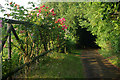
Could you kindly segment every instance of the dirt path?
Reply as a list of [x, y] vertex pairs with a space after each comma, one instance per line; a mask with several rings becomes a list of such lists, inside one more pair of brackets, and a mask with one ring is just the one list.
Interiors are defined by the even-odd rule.
[[115, 78], [120, 79], [120, 70], [119, 70], [114, 66], [106, 60], [102, 57], [104, 56], [99, 55], [97, 51], [97, 50], [90, 49], [88, 50], [83, 50], [82, 53], [81, 57], [85, 71], [86, 77], [89, 78]]

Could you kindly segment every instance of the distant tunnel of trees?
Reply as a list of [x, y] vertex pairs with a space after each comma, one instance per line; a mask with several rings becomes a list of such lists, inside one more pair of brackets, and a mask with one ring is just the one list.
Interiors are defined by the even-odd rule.
[[83, 48], [81, 49], [86, 48], [100, 48], [95, 42], [96, 36], [93, 36], [89, 30], [88, 32], [86, 28], [84, 28], [78, 27], [77, 31], [76, 29], [77, 35], [79, 38], [77, 41], [76, 46], [78, 48]]

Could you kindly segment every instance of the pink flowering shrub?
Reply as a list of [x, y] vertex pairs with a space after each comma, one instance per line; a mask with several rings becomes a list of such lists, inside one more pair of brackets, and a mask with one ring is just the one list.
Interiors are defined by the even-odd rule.
[[[28, 30], [32, 37], [33, 37], [37, 34], [40, 33], [35, 30], [38, 29], [40, 32], [40, 30], [41, 29], [40, 27], [42, 27], [43, 27], [49, 31], [54, 33], [54, 37], [55, 36], [57, 36], [57, 37], [58, 40], [58, 37], [62, 36], [65, 36], [66, 31], [68, 31], [68, 27], [70, 26], [66, 26], [65, 21], [66, 23], [66, 19], [64, 18], [57, 18], [57, 13], [56, 15], [55, 10], [54, 8], [50, 8], [45, 5], [43, 5], [39, 7], [34, 7], [33, 10], [29, 11], [25, 9], [23, 9], [25, 8], [21, 6], [12, 2], [11, 1], [10, 6], [14, 8], [12, 13], [8, 15], [10, 16], [14, 16], [12, 17], [16, 19], [28, 21], [33, 23], [37, 25], [40, 25], [38, 26], [33, 26], [30, 28], [28, 28], [32, 30]], [[19, 14], [20, 12], [19, 17], [15, 17], [15, 15], [12, 15], [16, 12], [19, 12]], [[25, 33], [27, 31], [23, 30], [26, 28], [22, 28], [19, 32], [21, 33]], [[42, 30], [43, 33], [47, 32], [45, 31], [47, 30]], [[22, 13], [26, 13], [24, 12], [27, 11], [27, 14], [26, 15]], [[51, 35], [50, 32], [49, 34]], [[60, 36], [58, 36], [56, 35], [58, 35]], [[19, 18], [20, 16], [20, 19]], [[64, 40], [64, 37], [63, 38]], [[38, 27], [39, 29], [40, 28], [39, 30]]]

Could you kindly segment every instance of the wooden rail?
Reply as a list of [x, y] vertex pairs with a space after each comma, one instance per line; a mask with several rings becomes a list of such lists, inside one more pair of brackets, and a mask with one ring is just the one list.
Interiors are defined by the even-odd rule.
[[[11, 32], [12, 31], [16, 39], [20, 45], [21, 49], [24, 51], [26, 50], [24, 49], [20, 40], [17, 34], [16, 33], [16, 32], [13, 27], [12, 25], [9, 25], [7, 32], [7, 35], [3, 38], [1, 42], [2, 42], [2, 45], [0, 47], [1, 51], [0, 49], [0, 54], [3, 49], [3, 47], [7, 40], [8, 36]], [[11, 44], [11, 43], [12, 42], [8, 43]], [[10, 46], [10, 48], [11, 48], [11, 47]]]
[[[0, 16], [0, 20], [1, 19], [6, 23], [8, 24], [7, 27], [8, 25], [7, 30], [7, 35], [3, 38], [1, 42], [2, 42], [2, 45], [0, 47], [0, 54], [3, 49], [3, 45], [4, 46], [7, 40], [8, 37], [8, 59], [11, 59], [11, 31], [15, 37], [15, 38], [19, 44], [20, 45], [20, 49], [25, 53], [25, 50], [23, 46], [23, 41], [21, 41], [16, 32], [15, 29], [14, 29], [12, 24], [22, 24], [26, 26], [29, 25], [30, 26], [31, 25], [35, 25], [32, 23], [24, 21], [20, 21], [8, 19], [2, 18]], [[37, 56], [33, 58], [31, 62], [28, 62], [18, 67], [12, 71], [11, 71], [5, 75], [2, 76], [2, 80], [4, 80], [8, 78], [10, 76], [22, 69], [26, 66], [29, 66], [31, 63], [40, 58], [40, 57], [45, 55], [49, 52], [60, 47], [60, 46], [46, 51]], [[61, 44], [62, 45], [65, 43]], [[37, 26], [39, 26], [38, 24]]]
[[[7, 33], [5, 37], [3, 38], [2, 39], [1, 43], [2, 41], [2, 45], [0, 45], [0, 54], [3, 49], [3, 45], [4, 46], [7, 40], [8, 37], [8, 59], [11, 59], [11, 32], [13, 32], [13, 34], [15, 37], [20, 46], [20, 48], [25, 54], [25, 49], [24, 49], [22, 44], [23, 44], [19, 38], [15, 30], [16, 29], [14, 29], [12, 24], [24, 24], [25, 26], [28, 25], [34, 25], [28, 22], [22, 21], [11, 20], [11, 19], [0, 18], [1, 19], [6, 23], [7, 23]], [[2, 78], [3, 76], [2, 80], [5, 80], [5, 78], [8, 79], [6, 78], [10, 76], [3, 77], [5, 76], [6, 75], [2, 76]], [[11, 65], [11, 62], [10, 63]], [[11, 67], [11, 66], [10, 65], [10, 67]], [[8, 75], [8, 74], [7, 73], [7, 75]]]
[[[8, 23], [12, 25], [8, 27], [10, 28], [7, 29], [7, 35], [3, 38], [1, 42], [2, 42], [2, 45], [0, 45], [0, 54], [3, 49], [3, 47], [7, 40], [9, 34], [11, 34], [11, 30], [12, 31], [16, 39], [20, 45], [20, 47], [24, 53], [25, 51], [25, 49], [24, 49], [21, 41], [16, 33], [15, 29], [13, 28], [12, 24], [22, 24], [26, 26], [28, 25], [31, 26], [33, 25], [40, 26], [26, 21], [19, 21], [10, 19], [2, 18], [0, 16], [0, 20], [1, 19], [6, 23]], [[39, 28], [45, 29], [45, 27], [41, 27]], [[9, 44], [11, 44], [10, 42]], [[9, 48], [9, 50], [10, 50], [10, 49]]]
[[37, 56], [32, 59], [32, 61], [26, 63], [18, 67], [12, 71], [8, 73], [2, 77], [2, 80], [5, 80], [10, 76], [22, 69], [26, 66], [28, 66], [32, 63], [34, 62], [41, 57], [45, 55], [49, 52], [53, 50], [57, 49], [63, 45], [65, 44], [63, 43], [58, 47], [54, 48], [44, 52]]
[[3, 47], [7, 40], [8, 36], [8, 35], [11, 31], [11, 25], [7, 30], [7, 35], [3, 38], [1, 42], [2, 42], [2, 45], [0, 47], [0, 54], [3, 49]]
[[[34, 25], [32, 23], [29, 22], [26, 22], [26, 21], [17, 21], [17, 20], [12, 20], [12, 19], [5, 19], [5, 18], [2, 18], [0, 17], [0, 19], [2, 19], [5, 23], [8, 23], [9, 26], [8, 26], [8, 29], [7, 29], [7, 35], [3, 38], [1, 42], [2, 42], [2, 45], [0, 45], [0, 54], [3, 49], [3, 47], [7, 40], [9, 34], [10, 35], [11, 34], [11, 30], [13, 33], [17, 41], [18, 41], [19, 44], [20, 44], [20, 47], [21, 47], [22, 51], [24, 51], [25, 52], [25, 49], [23, 47], [21, 42], [18, 36], [16, 33], [15, 29], [13, 27], [11, 24], [23, 24], [23, 25]], [[9, 53], [11, 49], [11, 46], [9, 46]], [[9, 45], [12, 43], [10, 42]], [[10, 37], [10, 36], [9, 36]], [[10, 41], [10, 40], [9, 40]]]
[[0, 16], [0, 20], [1, 18], [4, 22], [5, 20], [5, 23], [14, 24], [19, 24], [28, 25], [32, 25], [34, 24], [26, 21], [19, 21], [10, 19], [2, 18]]

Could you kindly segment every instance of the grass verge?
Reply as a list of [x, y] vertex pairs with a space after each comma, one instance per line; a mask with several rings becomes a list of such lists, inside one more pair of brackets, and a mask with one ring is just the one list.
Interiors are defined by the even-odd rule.
[[[35, 63], [30, 66], [30, 70], [28, 70], [27, 76], [26, 78], [84, 78], [83, 69], [82, 62], [81, 64], [80, 56], [75, 56], [77, 55], [75, 54], [80, 55], [79, 52], [80, 51], [76, 52], [73, 54], [55, 53], [57, 52], [51, 53], [50, 53], [46, 56], [40, 59], [38, 63]], [[20, 74], [20, 75], [16, 77], [20, 78], [24, 76], [25, 77], [25, 74]]]

